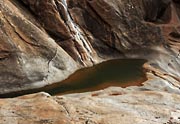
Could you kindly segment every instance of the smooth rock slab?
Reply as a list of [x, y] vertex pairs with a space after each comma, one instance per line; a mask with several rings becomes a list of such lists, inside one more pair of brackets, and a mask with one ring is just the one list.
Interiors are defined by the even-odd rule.
[[71, 124], [70, 120], [66, 114], [66, 112], [62, 106], [61, 106], [47, 94], [43, 93], [37, 93], [39, 94], [34, 94], [20, 97], [12, 99], [1, 99], [0, 102], [0, 124]]
[[73, 94], [69, 95], [52, 97], [45, 93], [40, 93], [9, 99], [0, 99], [0, 124], [180, 124], [180, 96], [176, 94], [170, 94], [165, 92], [149, 91], [136, 91], [114, 87], [112, 87], [107, 89], [99, 91], [79, 94]]
[[84, 123], [91, 124], [161, 124], [173, 122], [172, 124], [176, 124], [176, 123], [180, 122], [180, 96], [175, 94], [171, 94], [163, 92], [145, 91], [134, 91], [113, 87], [101, 91], [82, 94], [77, 94], [60, 97], [56, 97], [58, 102], [64, 104], [69, 112], [69, 116], [74, 120], [76, 120], [78, 124]]

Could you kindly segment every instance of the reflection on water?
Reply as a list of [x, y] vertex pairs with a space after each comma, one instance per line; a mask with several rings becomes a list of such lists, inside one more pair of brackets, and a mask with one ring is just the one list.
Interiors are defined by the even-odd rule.
[[47, 92], [53, 95], [57, 94], [61, 94], [74, 93], [91, 91], [98, 90], [106, 88], [110, 86], [118, 86], [122, 87], [133, 86], [137, 86], [141, 85], [142, 82], [146, 80], [146, 79], [142, 66], [146, 61], [145, 60], [135, 59], [129, 59], [123, 60], [125, 59], [121, 60], [113, 60], [105, 62], [102, 63], [89, 68], [85, 68], [78, 71], [73, 74], [67, 79], [59, 83], [50, 86], [46, 92]]
[[14, 97], [22, 95], [44, 91], [49, 93], [52, 95], [64, 94], [71, 93], [76, 93], [99, 90], [106, 88], [110, 86], [118, 86], [122, 87], [133, 86], [138, 86], [142, 84], [146, 79], [146, 77], [143, 69], [142, 66], [146, 61], [145, 60], [137, 59], [130, 59], [122, 60], [118, 59], [120, 60], [113, 60], [105, 62], [102, 63], [89, 68], [85, 68], [78, 71], [73, 74], [67, 79], [61, 82], [56, 83], [42, 88], [29, 90], [15, 92], [13, 93], [1, 94], [0, 97], [3, 98], [7, 98]]

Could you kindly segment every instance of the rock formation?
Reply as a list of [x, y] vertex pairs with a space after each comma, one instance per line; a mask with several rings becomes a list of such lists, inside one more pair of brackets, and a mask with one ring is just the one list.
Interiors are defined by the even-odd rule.
[[[99, 95], [95, 93], [79, 94], [61, 97], [48, 97], [45, 95], [37, 94], [11, 99], [0, 100], [1, 107], [0, 108], [0, 123], [4, 124], [13, 122], [22, 123], [27, 119], [28, 124], [33, 123], [65, 123], [106, 124], [115, 124], [119, 123], [128, 124], [131, 122], [139, 124], [160, 124], [158, 123], [177, 124], [180, 112], [179, 112], [180, 74], [180, 2], [177, 0], [1, 0], [0, 5], [0, 94], [2, 94], [31, 89], [38, 88], [63, 80], [78, 69], [96, 64], [109, 59], [126, 58], [139, 58], [149, 60], [144, 65], [148, 79], [142, 87], [129, 87], [125, 89], [117, 88], [117, 93], [114, 93], [114, 88], [107, 89], [110, 94], [103, 90], [101, 94], [106, 95]], [[37, 107], [42, 104], [45, 100], [48, 106]], [[45, 110], [51, 113], [50, 115], [43, 115]], [[63, 104], [67, 104], [68, 107], [63, 108]], [[12, 107], [12, 105], [20, 106], [20, 108]], [[26, 114], [29, 110], [33, 115]], [[38, 117], [37, 113], [43, 114]], [[91, 104], [90, 108], [87, 106]]]
[[125, 1], [115, 0], [110, 1], [102, 0], [95, 1], [83, 0], [78, 1], [74, 0], [23, 0], [19, 1], [15, 0], [3, 0], [0, 2], [1, 26], [1, 36], [0, 51], [1, 49], [0, 84], [1, 88], [0, 93], [4, 93], [41, 87], [62, 80], [79, 68], [85, 66], [89, 66], [105, 60], [117, 58], [141, 58], [149, 60], [146, 67], [149, 71], [153, 72], [153, 75], [157, 76], [164, 80], [168, 80], [168, 83], [172, 83], [175, 87], [179, 87], [180, 68], [179, 65], [179, 27], [179, 4], [177, 1], [165, 0], [156, 1], [156, 0]]
[[166, 92], [150, 91], [135, 91], [127, 89], [115, 88], [108, 88], [107, 90], [90, 93], [77, 94], [64, 96], [52, 97], [45, 93], [33, 94], [16, 98], [0, 100], [1, 109], [0, 110], [0, 123], [3, 124], [66, 124], [179, 124], [180, 120], [180, 96], [176, 94], [171, 94]]

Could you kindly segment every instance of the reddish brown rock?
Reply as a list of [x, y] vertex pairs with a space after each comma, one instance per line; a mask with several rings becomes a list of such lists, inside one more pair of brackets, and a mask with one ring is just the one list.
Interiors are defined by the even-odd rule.
[[0, 99], [0, 123], [3, 124], [65, 124], [133, 124], [131, 123], [140, 124], [179, 124], [180, 110], [180, 96], [176, 94], [171, 94], [166, 92], [150, 91], [142, 91], [127, 89], [117, 88], [113, 87], [100, 91], [92, 92], [80, 94], [75, 94], [63, 96], [53, 97], [45, 93], [41, 93], [28, 95], [10, 99]]
[[72, 124], [66, 112], [66, 109], [62, 106], [61, 106], [47, 94], [43, 93], [38, 93], [40, 94], [35, 94], [21, 97], [13, 99], [7, 99], [3, 100], [2, 98], [0, 101], [0, 123], [3, 124], [47, 124]]
[[22, 11], [26, 9], [20, 3], [16, 1], [2, 0], [0, 3], [0, 41], [1, 39], [0, 46], [0, 94], [14, 91], [18, 91], [27, 89], [31, 89], [44, 86], [49, 84], [53, 82], [56, 82], [63, 79], [76, 70], [77, 66], [73, 59], [60, 47], [56, 44], [54, 40], [49, 36], [31, 14], [27, 11]]
[[144, 66], [148, 71], [147, 76], [156, 78], [166, 84], [173, 84], [173, 89], [178, 89], [179, 87], [180, 68], [179, 64], [180, 58], [179, 45], [179, 2], [171, 0], [134, 0], [130, 1], [108, 0], [55, 0], [24, 0], [18, 1], [16, 0], [0, 1], [0, 14], [1, 18], [0, 25], [1, 40], [0, 47], [1, 51], [0, 56], [0, 79], [1, 93], [5, 93], [13, 91], [18, 91], [24, 89], [31, 89], [39, 87], [62, 80], [72, 73], [78, 68], [77, 65], [88, 66], [101, 62], [103, 60], [118, 58], [137, 58], [146, 59], [149, 61]]
[[149, 60], [144, 66], [148, 80], [141, 87], [133, 86], [134, 87], [120, 88], [114, 87], [99, 91], [86, 93], [52, 97], [45, 93], [40, 93], [8, 99], [0, 99], [0, 124], [86, 124], [130, 124], [134, 123], [139, 124], [178, 124], [180, 121], [180, 103], [179, 99], [180, 89], [180, 20], [180, 4], [178, 0], [76, 0], [0, 0], [0, 94], [37, 88], [65, 79], [77, 69], [95, 64], [105, 60], [117, 58], [139, 58]]

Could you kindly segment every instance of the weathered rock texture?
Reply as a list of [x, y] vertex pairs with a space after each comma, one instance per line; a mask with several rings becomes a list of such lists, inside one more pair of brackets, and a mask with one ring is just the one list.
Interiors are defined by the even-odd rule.
[[51, 98], [47, 94], [41, 93], [34, 95], [25, 96], [15, 99], [10, 99], [0, 100], [0, 123], [3, 124], [53, 124], [71, 124], [70, 120], [63, 106], [58, 105], [58, 103]]
[[180, 96], [176, 94], [170, 94], [165, 92], [149, 91], [136, 91], [129, 89], [114, 88], [110, 88], [105, 90], [91, 93], [77, 94], [69, 95], [61, 97], [55, 97], [55, 100], [61, 105], [66, 106], [69, 117], [76, 123], [79, 124], [89, 123], [90, 124], [179, 124], [180, 122], [179, 100]]
[[0, 47], [0, 94], [5, 93], [41, 87], [62, 80], [79, 68], [85, 66], [89, 66], [100, 62], [103, 60], [118, 58], [141, 58], [149, 60], [145, 65], [145, 67], [149, 73], [159, 78], [163, 82], [170, 84], [172, 88], [179, 92], [180, 72], [180, 35], [179, 31], [180, 27], [179, 15], [180, 9], [180, 4], [178, 1], [166, 0], [125, 0], [127, 1], [119, 0], [49, 0], [0, 0], [0, 36], [1, 40]]
[[9, 93], [14, 91], [18, 91], [37, 88], [62, 80], [79, 68], [93, 65], [105, 60], [119, 58], [139, 58], [148, 60], [144, 67], [147, 71], [147, 75], [148, 79], [142, 87], [129, 87], [125, 89], [117, 88], [112, 88], [101, 91], [89, 93], [69, 95], [61, 97], [53, 97], [43, 94], [37, 94], [10, 99], [0, 99], [0, 123], [5, 124], [39, 124], [110, 124], [130, 124], [134, 123], [139, 124], [178, 124], [180, 116], [180, 95], [179, 97], [180, 89], [180, 2], [177, 0], [0, 0], [0, 94]]
[[54, 40], [50, 37], [38, 23], [31, 14], [16, 1], [12, 0], [13, 1], [5, 0], [1, 0], [0, 3], [0, 46], [0, 94], [8, 92], [17, 91], [24, 89], [30, 89], [43, 86], [53, 82], [56, 82], [65, 78], [70, 74], [76, 70], [77, 65], [73, 59], [60, 47], [56, 44]]
[[126, 89], [116, 88], [110, 88], [103, 91], [99, 91], [92, 93], [78, 94], [63, 96], [56, 97], [52, 97], [47, 94], [43, 93], [34, 94], [11, 99], [0, 100], [0, 123], [3, 124], [66, 124], [180, 124], [180, 96], [176, 94], [170, 94], [165, 92], [143, 91], [135, 91]]

